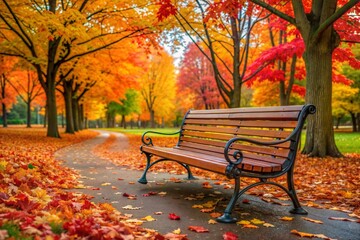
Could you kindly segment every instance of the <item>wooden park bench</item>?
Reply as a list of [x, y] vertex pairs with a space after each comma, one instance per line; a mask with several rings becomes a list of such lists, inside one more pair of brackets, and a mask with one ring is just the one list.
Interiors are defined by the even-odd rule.
[[[190, 166], [225, 175], [229, 178], [235, 179], [234, 192], [222, 216], [217, 219], [218, 222], [229, 223], [238, 221], [231, 216], [233, 208], [240, 196], [250, 188], [264, 184], [269, 184], [277, 186], [284, 190], [290, 197], [294, 207], [290, 212], [296, 214], [308, 214], [300, 205], [294, 186], [293, 175], [296, 156], [303, 126], [308, 114], [314, 114], [316, 110], [315, 105], [306, 105], [304, 106], [284, 106], [276, 107], [242, 108], [207, 110], [189, 110], [184, 117], [180, 130], [173, 134], [179, 134], [178, 142], [173, 148], [154, 146], [153, 141], [147, 134], [151, 133], [169, 135], [169, 134], [150, 131], [145, 132], [142, 136], [141, 152], [145, 154], [147, 159], [147, 164], [142, 176], [138, 181], [143, 184], [147, 184], [146, 173], [156, 163], [167, 160], [174, 161], [185, 167], [188, 173], [188, 179], [194, 179], [190, 170]], [[240, 179], [242, 177], [258, 178], [260, 180], [240, 190]], [[287, 188], [269, 179], [278, 177], [287, 173]], [[158, 158], [151, 159], [154, 155]]]

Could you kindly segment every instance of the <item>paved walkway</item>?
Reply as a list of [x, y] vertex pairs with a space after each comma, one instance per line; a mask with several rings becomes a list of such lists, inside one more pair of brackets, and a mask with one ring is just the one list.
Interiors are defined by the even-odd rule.
[[[88, 188], [75, 190], [94, 196], [93, 202], [109, 202], [124, 214], [133, 214], [133, 218], [140, 219], [150, 215], [157, 221], [145, 222], [141, 227], [155, 229], [161, 234], [165, 234], [180, 228], [182, 234], [187, 234], [188, 239], [223, 239], [222, 235], [229, 231], [236, 233], [241, 240], [272, 239], [302, 239], [289, 232], [294, 229], [298, 231], [325, 235], [333, 239], [360, 240], [360, 223], [331, 220], [328, 217], [340, 217], [349, 218], [347, 214], [341, 212], [328, 210], [321, 210], [313, 208], [306, 208], [310, 214], [306, 217], [323, 221], [323, 224], [317, 224], [306, 221], [299, 216], [288, 214], [289, 206], [282, 206], [266, 203], [256, 197], [245, 196], [250, 200], [250, 204], [240, 204], [240, 219], [249, 220], [256, 218], [274, 225], [274, 227], [265, 227], [261, 225], [256, 229], [250, 229], [234, 224], [208, 224], [210, 217], [208, 213], [203, 213], [196, 209], [192, 208], [193, 205], [200, 204], [223, 197], [228, 199], [231, 195], [231, 190], [225, 190], [221, 188], [204, 189], [201, 184], [206, 180], [202, 179], [191, 181], [184, 181], [179, 184], [168, 180], [172, 177], [185, 178], [185, 176], [149, 173], [148, 177], [149, 183], [145, 185], [137, 183], [137, 179], [141, 176], [142, 171], [130, 170], [125, 167], [117, 166], [94, 155], [91, 151], [95, 146], [104, 142], [109, 135], [108, 132], [101, 131], [99, 136], [85, 142], [62, 149], [56, 153], [56, 158], [65, 161], [66, 165], [79, 171], [81, 175], [81, 180]], [[110, 151], [121, 151], [126, 149], [128, 143], [124, 135], [117, 133], [112, 133], [117, 135], [117, 141]], [[196, 233], [188, 230], [188, 226], [202, 226], [208, 229], [208, 233]], [[179, 220], [172, 220], [168, 218], [169, 213], [174, 213], [182, 218]], [[283, 221], [279, 219], [285, 216], [294, 216], [294, 221]], [[196, 195], [203, 193], [205, 197], [203, 200], [192, 200]], [[141, 208], [136, 210], [122, 209], [128, 205]], [[139, 161], [145, 161], [144, 156], [139, 155]], [[159, 194], [147, 196], [152, 192], [156, 192]], [[131, 197], [123, 197], [125, 192]], [[155, 215], [156, 212], [162, 212], [162, 215]]]

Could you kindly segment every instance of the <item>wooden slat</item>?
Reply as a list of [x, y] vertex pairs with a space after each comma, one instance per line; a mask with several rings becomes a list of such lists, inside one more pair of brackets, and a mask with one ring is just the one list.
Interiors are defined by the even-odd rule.
[[[292, 132], [288, 131], [282, 131], [268, 130], [248, 129], [232, 127], [216, 127], [202, 126], [186, 125], [182, 127], [185, 130], [190, 130], [206, 132], [217, 133], [226, 133], [236, 135], [256, 136], [260, 137], [281, 138], [285, 138]], [[186, 134], [185, 132], [184, 135]]]
[[191, 113], [187, 115], [187, 118], [192, 119], [246, 119], [251, 120], [255, 119], [264, 120], [295, 120], [298, 118], [299, 112], [267, 112], [261, 113], [256, 112], [256, 113], [228, 113], [206, 114], [201, 114]]
[[185, 121], [185, 124], [191, 124], [208, 125], [229, 126], [249, 127], [270, 128], [295, 128], [297, 124], [297, 121], [269, 121], [261, 120], [257, 121], [251, 120], [228, 120], [196, 119], [188, 119], [188, 117]]
[[[224, 159], [224, 149], [222, 148], [211, 146], [207, 146], [205, 145], [192, 143], [192, 144], [187, 143], [183, 143], [183, 144], [179, 146], [179, 149], [185, 149], [191, 151], [195, 151], [201, 153], [207, 154], [213, 156], [221, 157], [221, 155]], [[245, 158], [249, 158], [254, 160], [258, 160], [262, 162], [271, 163], [280, 163], [280, 164], [284, 163], [286, 159], [284, 158], [275, 158], [271, 156], [267, 155], [261, 155], [247, 152], [243, 152], [244, 159]], [[233, 150], [229, 152], [231, 156], [233, 154], [235, 150]]]
[[296, 111], [298, 112], [302, 110], [303, 106], [304, 105], [294, 105], [290, 106], [286, 106], [270, 107], [254, 107], [238, 108], [220, 109], [200, 110], [191, 110], [190, 113], [203, 113], [207, 114], [210, 113], [230, 113], [241, 112], [245, 113], [262, 112], [279, 112]]
[[[143, 151], [162, 157], [172, 159], [189, 165], [216, 172], [224, 174], [225, 173], [225, 169], [228, 163], [222, 158], [211, 156], [205, 153], [198, 153], [191, 151], [182, 150], [171, 148], [152, 147], [144, 146]], [[281, 171], [281, 164], [263, 162], [252, 159], [244, 159], [240, 167], [239, 168], [249, 171], [264, 172], [274, 172]]]
[[[247, 145], [236, 143], [235, 142], [232, 146], [233, 149], [248, 151], [252, 152], [265, 154], [277, 156], [282, 157], [287, 157], [289, 152], [289, 149], [284, 149], [282, 148], [280, 149], [276, 147], [272, 147], [253, 145]], [[224, 149], [226, 142], [222, 141], [214, 141], [206, 139], [196, 138], [186, 137], [182, 137], [179, 144], [181, 147], [183, 144], [183, 142], [197, 143], [202, 144], [213, 146], [222, 147], [222, 149]]]

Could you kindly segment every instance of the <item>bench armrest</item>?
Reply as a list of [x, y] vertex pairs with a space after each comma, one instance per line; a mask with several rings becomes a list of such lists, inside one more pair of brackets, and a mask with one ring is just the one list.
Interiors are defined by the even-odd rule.
[[153, 134], [166, 135], [175, 135], [180, 133], [181, 132], [180, 130], [176, 132], [172, 133], [168, 133], [152, 131], [150, 130], [151, 131], [147, 131], [143, 133], [141, 139], [143, 144], [149, 146], [153, 146], [153, 143], [151, 137], [145, 135], [149, 134]]
[[300, 133], [303, 127], [304, 122], [308, 114], [314, 114], [316, 111], [316, 107], [311, 104], [307, 104], [309, 105], [305, 105], [299, 116], [299, 121], [297, 125], [293, 131], [289, 134], [287, 138], [281, 140], [269, 141], [263, 141], [251, 139], [243, 137], [235, 137], [229, 140], [226, 144], [224, 150], [224, 155], [226, 160], [230, 165], [234, 165], [236, 166], [241, 163], [243, 159], [243, 155], [241, 151], [240, 150], [236, 150], [232, 155], [233, 160], [230, 159], [229, 152], [231, 146], [234, 142], [241, 141], [252, 143], [257, 145], [270, 146], [271, 146], [283, 143], [290, 141], [294, 142], [297, 141], [297, 134], [301, 134]]

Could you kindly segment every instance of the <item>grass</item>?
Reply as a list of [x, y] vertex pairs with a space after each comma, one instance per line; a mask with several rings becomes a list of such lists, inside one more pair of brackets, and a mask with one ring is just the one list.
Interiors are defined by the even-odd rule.
[[[355, 132], [343, 131], [335, 131], [335, 141], [337, 146], [341, 153], [360, 153], [360, 134], [359, 132], [353, 133]], [[146, 131], [150, 130], [159, 132], [168, 133], [173, 133], [179, 130], [178, 128], [167, 128], [145, 129], [134, 129], [112, 128], [107, 128], [103, 130], [105, 130], [124, 133], [129, 134], [141, 135]], [[305, 134], [303, 131], [301, 143], [303, 146], [305, 142]], [[169, 137], [169, 135], [155, 135], [160, 137], [165, 136]], [[179, 135], [174, 135], [175, 138]]]

